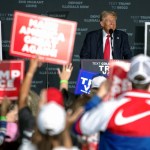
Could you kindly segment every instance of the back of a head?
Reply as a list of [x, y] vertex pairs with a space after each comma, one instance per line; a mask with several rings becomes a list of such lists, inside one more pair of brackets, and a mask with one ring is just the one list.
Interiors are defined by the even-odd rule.
[[131, 60], [130, 71], [129, 69], [128, 76], [129, 80], [133, 83], [131, 84], [138, 85], [149, 85], [150, 83], [150, 57], [143, 55], [145, 54], [140, 54], [138, 55], [133, 57]]
[[46, 134], [50, 136], [57, 135], [59, 134], [64, 130], [66, 121], [66, 113], [64, 107], [63, 96], [61, 91], [56, 88], [52, 87], [51, 87], [46, 90], [47, 102], [45, 105], [43, 105], [39, 111], [37, 119], [37, 124], [38, 128], [41, 133], [46, 135]]
[[71, 106], [75, 104], [73, 103], [77, 101], [75, 100], [81, 95], [77, 95], [72, 92], [69, 91], [63, 88], [61, 91], [62, 91], [64, 102], [64, 106], [66, 110], [67, 110], [73, 107]]
[[82, 94], [73, 102], [71, 107], [69, 108], [71, 109], [73, 113], [80, 107], [85, 105], [91, 98], [91, 95], [89, 94], [84, 94], [86, 93]]
[[55, 102], [48, 102], [50, 103], [46, 104], [41, 108], [37, 117], [37, 126], [40, 132], [43, 134], [51, 136], [57, 135], [61, 133], [64, 129], [66, 124], [66, 113], [64, 107], [60, 105]]
[[91, 82], [91, 88], [99, 88], [101, 85], [107, 78], [101, 75], [93, 77], [93, 78]]
[[93, 77], [93, 78], [91, 82], [91, 84], [90, 95], [93, 96], [96, 94], [98, 89], [101, 85], [107, 78], [103, 76], [100, 75], [98, 76]]

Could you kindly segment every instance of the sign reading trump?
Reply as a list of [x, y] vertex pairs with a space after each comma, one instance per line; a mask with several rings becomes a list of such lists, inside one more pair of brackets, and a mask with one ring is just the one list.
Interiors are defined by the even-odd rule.
[[99, 73], [91, 72], [90, 72], [86, 70], [80, 69], [80, 71], [78, 77], [77, 84], [76, 85], [75, 94], [83, 94], [84, 93], [89, 94], [90, 93], [90, 89], [93, 76], [97, 75]]
[[75, 36], [76, 34], [77, 22], [55, 18], [44, 16], [33, 14], [16, 11], [15, 10], [12, 29], [11, 41], [10, 50], [10, 55], [19, 56], [19, 57], [28, 58], [34, 58], [38, 55], [40, 60], [44, 62], [47, 62], [55, 64], [66, 64], [70, 63], [72, 56], [74, 45]]
[[10, 61], [0, 61], [0, 100], [3, 100], [4, 97], [6, 97], [12, 100], [16, 100], [18, 98], [20, 86], [21, 84], [22, 79], [23, 81], [24, 71], [24, 61], [19, 60], [17, 61], [12, 60]]

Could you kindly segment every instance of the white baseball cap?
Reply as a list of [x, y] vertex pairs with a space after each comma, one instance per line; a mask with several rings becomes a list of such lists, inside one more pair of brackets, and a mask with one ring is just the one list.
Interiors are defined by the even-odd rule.
[[66, 113], [64, 107], [60, 105], [55, 102], [51, 102], [49, 103], [44, 105], [39, 112], [37, 119], [37, 126], [40, 132], [44, 134], [47, 134], [53, 136], [51, 135], [56, 135], [60, 133], [64, 130], [66, 123]]
[[93, 78], [91, 84], [91, 88], [99, 88], [99, 87], [102, 83], [103, 82], [107, 79], [106, 77], [102, 76], [97, 76]]
[[[143, 54], [139, 54], [139, 55], [133, 57], [131, 60], [130, 71], [129, 69], [128, 76], [129, 80], [133, 82], [134, 83], [139, 84], [143, 84], [150, 83], [150, 57], [147, 56]], [[139, 75], [143, 77], [145, 79], [141, 80], [138, 80], [134, 77], [140, 76]]]

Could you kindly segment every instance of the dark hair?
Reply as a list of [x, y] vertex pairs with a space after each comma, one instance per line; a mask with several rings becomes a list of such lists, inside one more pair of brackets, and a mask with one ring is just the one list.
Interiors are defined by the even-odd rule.
[[[147, 90], [150, 84], [150, 83], [142, 84], [140, 84], [132, 82], [132, 88], [135, 89], [140, 89]], [[141, 81], [145, 79], [143, 76], [139, 75], [135, 77], [134, 80]]]
[[61, 90], [63, 95], [64, 101], [64, 105], [66, 110], [70, 109], [71, 108], [73, 104], [79, 96], [80, 95], [75, 95], [74, 93], [70, 92], [65, 89], [63, 89]]
[[91, 95], [89, 94], [83, 94], [79, 96], [74, 102], [71, 107], [73, 114], [77, 109], [78, 108], [85, 105], [91, 98]]
[[98, 89], [99, 88], [93, 87], [95, 88], [91, 88], [90, 91], [90, 96], [93, 96], [97, 93]]

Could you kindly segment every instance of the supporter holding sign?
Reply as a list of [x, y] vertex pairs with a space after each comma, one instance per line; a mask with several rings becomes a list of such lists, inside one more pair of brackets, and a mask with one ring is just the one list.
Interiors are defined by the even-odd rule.
[[77, 23], [73, 21], [59, 19], [43, 16], [27, 13], [16, 11], [15, 10], [12, 29], [11, 43], [10, 50], [10, 55], [12, 55], [27, 58], [35, 58], [38, 54], [40, 61], [52, 63], [57, 64], [69, 64], [70, 61], [72, 56], [73, 49], [76, 32]]
[[18, 97], [21, 81], [23, 80], [24, 68], [24, 61], [18, 60], [19, 61], [14, 61], [10, 60], [12, 61], [1, 61], [0, 64], [0, 99], [1, 101], [4, 97], [8, 97], [9, 99], [16, 100]]

